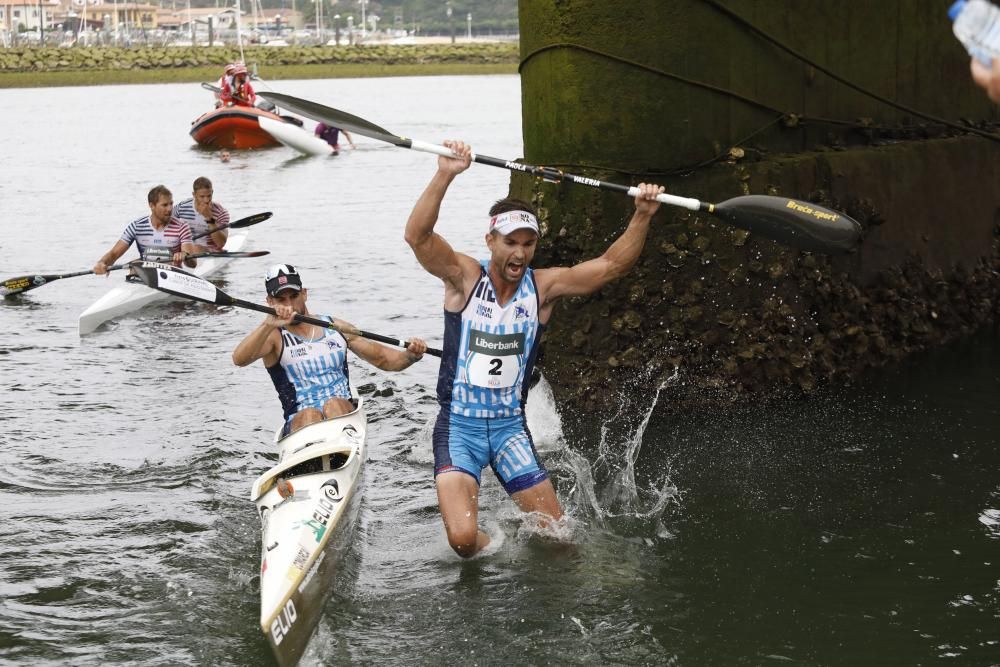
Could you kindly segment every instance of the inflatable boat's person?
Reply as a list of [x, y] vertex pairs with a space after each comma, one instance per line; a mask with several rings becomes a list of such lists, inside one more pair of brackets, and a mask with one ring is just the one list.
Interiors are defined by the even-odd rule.
[[249, 81], [249, 75], [246, 66], [238, 62], [234, 68], [231, 81], [222, 86], [221, 98], [224, 105], [229, 106], [233, 105], [242, 106], [253, 107], [256, 101], [256, 95]]

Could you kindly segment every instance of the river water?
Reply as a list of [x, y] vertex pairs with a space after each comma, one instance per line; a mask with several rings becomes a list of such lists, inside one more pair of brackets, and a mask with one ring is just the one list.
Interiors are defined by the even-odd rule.
[[[351, 376], [368, 399], [370, 422], [366, 485], [354, 544], [302, 664], [542, 664], [717, 665], [1000, 664], [1000, 335], [990, 332], [806, 401], [721, 415], [663, 410], [684, 373], [665, 382], [658, 395], [623, 395], [624, 412], [567, 420], [565, 430], [544, 381], [529, 401], [529, 421], [571, 519], [560, 539], [546, 538], [521, 519], [490, 474], [484, 477], [482, 519], [498, 546], [482, 558], [460, 563], [445, 541], [432, 483], [430, 438], [437, 361], [431, 358], [397, 375], [354, 363]], [[275, 460], [270, 438], [281, 411], [263, 368], [234, 368], [229, 352], [261, 316], [244, 310], [180, 302], [149, 308], [80, 338], [77, 316], [116, 280], [89, 276], [58, 281], [0, 305], [0, 421], [0, 662], [22, 665], [263, 665], [272, 661], [258, 622], [259, 525], [249, 495], [251, 482]], [[336, 158], [298, 158], [286, 147], [234, 154], [229, 162], [194, 146], [186, 129], [211, 100], [196, 84], [0, 91], [5, 128], [0, 165], [1, 276], [89, 269], [129, 221], [147, 212], [145, 192], [159, 182], [185, 198], [195, 177], [206, 174], [234, 218], [270, 209], [273, 219], [250, 229], [250, 248], [271, 250], [271, 257], [233, 261], [216, 282], [231, 295], [260, 302], [266, 264], [284, 260], [303, 270], [313, 312], [332, 313], [371, 331], [440, 341], [442, 286], [420, 268], [401, 239], [408, 211], [434, 170], [434, 157], [356, 138], [359, 149]], [[348, 110], [400, 134], [430, 141], [462, 137], [486, 155], [521, 156], [519, 80], [513, 76], [279, 82], [271, 88]], [[458, 250], [482, 256], [485, 207], [506, 192], [507, 172], [476, 165], [454, 183], [438, 227]]]

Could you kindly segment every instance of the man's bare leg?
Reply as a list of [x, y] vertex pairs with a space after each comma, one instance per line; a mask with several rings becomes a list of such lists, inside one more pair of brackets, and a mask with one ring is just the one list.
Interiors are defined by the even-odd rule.
[[343, 398], [335, 397], [327, 400], [323, 406], [323, 416], [328, 419], [344, 415], [352, 412], [355, 408], [354, 404], [350, 400]]
[[489, 536], [478, 527], [478, 508], [479, 486], [473, 476], [460, 471], [448, 471], [437, 475], [436, 486], [440, 509], [450, 546], [460, 557], [469, 558], [487, 546], [490, 541]]
[[[554, 520], [558, 520], [564, 515], [550, 479], [545, 480], [527, 489], [514, 493], [511, 497], [522, 511], [543, 514]], [[548, 524], [546, 522], [542, 522], [543, 527]]]
[[292, 419], [289, 432], [294, 432], [306, 426], [323, 420], [323, 413], [319, 410], [315, 408], [305, 408], [294, 415]]

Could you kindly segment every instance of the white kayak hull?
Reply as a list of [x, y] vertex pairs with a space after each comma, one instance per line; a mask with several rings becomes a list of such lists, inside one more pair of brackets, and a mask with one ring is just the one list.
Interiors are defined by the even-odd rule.
[[320, 156], [336, 154], [332, 146], [322, 139], [298, 126], [291, 123], [281, 122], [268, 118], [260, 117], [258, 121], [261, 127], [282, 144], [307, 155]]
[[[147, 287], [143, 283], [124, 282], [113, 288], [81, 313], [79, 320], [79, 335], [90, 334], [104, 323], [140, 309], [150, 304], [172, 298], [163, 292]], [[200, 258], [195, 269], [185, 269], [202, 278], [206, 278], [217, 272], [232, 260], [230, 257]], [[240, 251], [245, 244], [248, 233], [243, 230], [232, 230], [224, 249], [230, 252]]]
[[[251, 494], [261, 520], [261, 574], [260, 578], [261, 626], [279, 664], [284, 667], [298, 663], [320, 618], [323, 608], [332, 590], [332, 582], [350, 545], [358, 514], [366, 453], [366, 417], [360, 397], [357, 409], [350, 414], [310, 425], [278, 441], [280, 461], [255, 481]], [[283, 499], [278, 489], [279, 477], [292, 486], [292, 493]]]

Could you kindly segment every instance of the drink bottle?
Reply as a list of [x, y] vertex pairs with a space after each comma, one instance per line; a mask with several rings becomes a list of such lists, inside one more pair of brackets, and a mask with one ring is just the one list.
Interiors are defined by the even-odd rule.
[[948, 14], [953, 23], [953, 32], [963, 44], [970, 55], [987, 67], [991, 65], [992, 58], [1000, 57], [1000, 8], [987, 0], [957, 0], [950, 8]]

